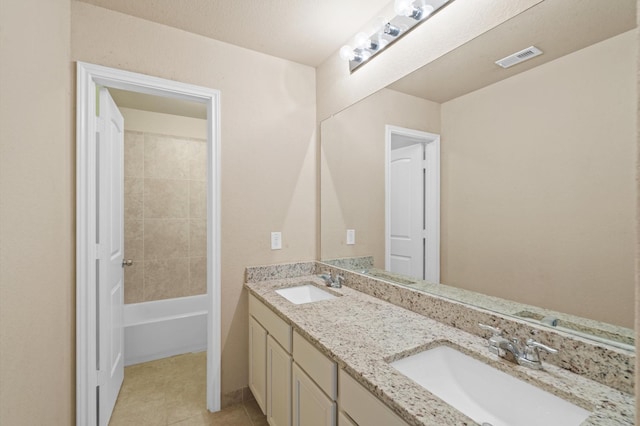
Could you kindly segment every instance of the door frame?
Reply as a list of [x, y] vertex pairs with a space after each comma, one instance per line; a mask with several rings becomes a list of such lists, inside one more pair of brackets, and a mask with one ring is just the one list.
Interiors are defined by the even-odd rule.
[[424, 262], [426, 273], [425, 280], [434, 283], [440, 283], [440, 135], [432, 133], [390, 125], [385, 125], [385, 269], [390, 271], [390, 248], [391, 244], [389, 232], [391, 227], [390, 218], [391, 203], [390, 188], [390, 165], [392, 142], [393, 136], [403, 136], [421, 140], [425, 147], [426, 159], [425, 165], [427, 172], [425, 186], [425, 230], [428, 237], [425, 245]]
[[97, 405], [95, 391], [98, 381], [96, 370], [96, 270], [97, 248], [95, 243], [96, 227], [96, 157], [94, 140], [96, 131], [96, 87], [101, 86], [203, 103], [207, 105], [207, 285], [208, 304], [207, 341], [207, 408], [211, 411], [220, 411], [221, 352], [220, 347], [221, 335], [220, 220], [220, 92], [216, 90], [146, 75], [77, 61], [76, 130], [76, 425], [96, 425]]

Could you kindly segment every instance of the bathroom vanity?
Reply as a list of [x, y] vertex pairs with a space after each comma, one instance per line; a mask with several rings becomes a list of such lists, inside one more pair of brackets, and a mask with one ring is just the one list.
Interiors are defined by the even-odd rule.
[[[369, 424], [377, 420], [388, 426], [403, 426], [407, 424], [346, 373], [342, 369], [338, 372], [338, 364], [324, 352], [319, 345], [312, 343], [300, 334], [303, 330], [295, 328], [284, 319], [278, 316], [253, 294], [249, 294], [250, 334], [249, 349], [250, 353], [249, 386], [261, 408], [272, 426], [284, 426], [291, 425], [304, 426], [336, 426], [338, 386], [340, 382], [340, 417], [342, 425]], [[351, 419], [355, 419], [359, 423], [354, 423]]]
[[[446, 346], [559, 398], [586, 412], [586, 418], [575, 424], [590, 425], [634, 425], [634, 401], [632, 395], [552, 364], [543, 360], [543, 370], [536, 370], [510, 362], [489, 352], [486, 333], [479, 329], [473, 334], [351, 288], [348, 276], [342, 289], [327, 288], [317, 276], [313, 265], [304, 271], [293, 265], [290, 278], [282, 267], [268, 271], [268, 267], [259, 268], [259, 272], [248, 270], [246, 287], [249, 293], [250, 353], [250, 387], [271, 425], [425, 425], [465, 425], [482, 424], [486, 420], [470, 418], [392, 366], [394, 362], [439, 346]], [[275, 291], [299, 286], [310, 285], [336, 297], [296, 304]], [[532, 401], [531, 410], [518, 416], [535, 422], [538, 402]], [[568, 345], [564, 344], [561, 350], [567, 350]]]

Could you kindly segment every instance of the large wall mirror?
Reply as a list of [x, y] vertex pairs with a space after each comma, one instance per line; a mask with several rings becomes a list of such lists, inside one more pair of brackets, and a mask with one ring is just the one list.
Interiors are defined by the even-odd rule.
[[[626, 348], [633, 349], [636, 184], [635, 180], [637, 95], [636, 82], [637, 38], [635, 0], [546, 0], [321, 123], [321, 260], [422, 290], [429, 291], [571, 332], [614, 341]], [[415, 191], [411, 179], [402, 182], [407, 194], [397, 195], [397, 181], [408, 172], [395, 164], [397, 147], [417, 146], [425, 180], [436, 177], [439, 193], [436, 230], [428, 230], [429, 215], [422, 217], [422, 247], [427, 247], [437, 238], [437, 252], [424, 248], [422, 267], [404, 268], [389, 241], [406, 230], [394, 231], [393, 219], [406, 214], [415, 197], [422, 198], [420, 210], [429, 211], [429, 200], [437, 196], [429, 185]], [[534, 45], [544, 53], [504, 70], [493, 62]], [[407, 133], [396, 141], [389, 129]], [[427, 148], [437, 136], [440, 151]]]

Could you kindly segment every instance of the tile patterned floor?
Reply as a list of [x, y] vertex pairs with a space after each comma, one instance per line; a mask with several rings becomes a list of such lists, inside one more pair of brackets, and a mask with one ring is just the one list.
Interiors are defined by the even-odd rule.
[[192, 426], [266, 426], [267, 422], [256, 402], [252, 401], [228, 407], [218, 413], [209, 413], [206, 409], [206, 352], [187, 354], [126, 367], [124, 382], [112, 415], [110, 426], [164, 426], [169, 425]]

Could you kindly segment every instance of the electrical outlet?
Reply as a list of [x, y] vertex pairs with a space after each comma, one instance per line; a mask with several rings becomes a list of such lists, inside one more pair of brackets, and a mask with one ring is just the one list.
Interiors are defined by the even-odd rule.
[[349, 245], [354, 245], [355, 243], [355, 230], [353, 229], [349, 229], [347, 230], [346, 239], [346, 244]]
[[282, 249], [282, 237], [281, 232], [271, 232], [271, 249], [273, 250], [277, 250]]

